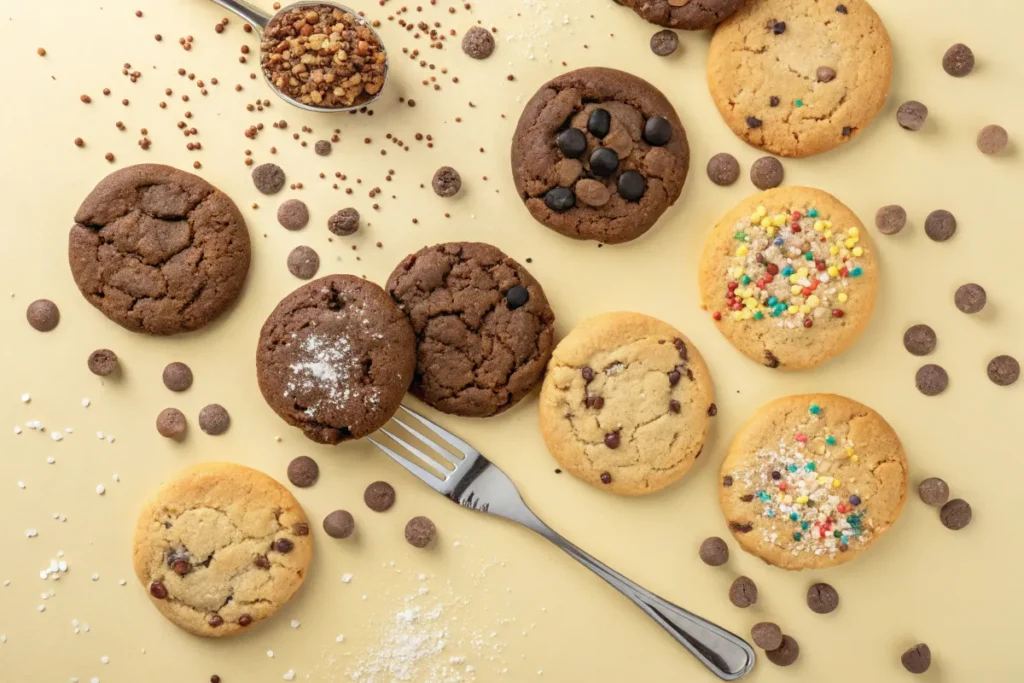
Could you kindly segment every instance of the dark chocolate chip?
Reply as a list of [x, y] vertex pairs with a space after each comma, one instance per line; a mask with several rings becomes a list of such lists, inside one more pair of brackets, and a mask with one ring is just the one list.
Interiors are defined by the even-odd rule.
[[929, 214], [925, 222], [925, 231], [929, 238], [938, 242], [942, 242], [951, 238], [956, 231], [957, 227], [957, 222], [954, 216], [948, 211], [939, 209]]
[[901, 663], [908, 672], [915, 674], [920, 674], [925, 672], [929, 669], [931, 661], [931, 656], [930, 649], [927, 644], [919, 643], [906, 650], [901, 656]]
[[357, 209], [349, 207], [338, 211], [328, 219], [328, 228], [331, 233], [340, 236], [350, 236], [354, 234], [359, 230], [360, 224], [360, 215]]
[[837, 73], [832, 67], [822, 66], [817, 68], [816, 73], [817, 82], [828, 83], [835, 79]]
[[975, 65], [975, 58], [972, 50], [968, 46], [958, 43], [951, 46], [945, 53], [942, 60], [942, 65], [947, 74], [956, 77], [962, 77], [966, 76], [972, 72]]
[[600, 476], [600, 481], [604, 484], [610, 484], [612, 480], [610, 473], [606, 472], [602, 472]]
[[605, 435], [604, 440], [605, 445], [610, 449], [614, 450], [618, 448], [621, 444], [621, 437], [619, 431], [614, 431], [616, 432], [611, 432]]
[[980, 285], [971, 283], [963, 285], [956, 290], [954, 297], [956, 307], [962, 312], [969, 314], [973, 314], [979, 312], [985, 307], [987, 300], [987, 295], [985, 289]]
[[937, 336], [933, 329], [929, 326], [924, 324], [918, 324], [912, 326], [906, 330], [903, 339], [903, 343], [906, 350], [912, 354], [918, 356], [923, 356], [932, 352], [936, 346], [937, 340]]
[[729, 523], [730, 530], [731, 530], [737, 533], [748, 533], [753, 530], [753, 525], [750, 523], [742, 523], [733, 521]]
[[379, 512], [383, 512], [391, 508], [395, 501], [396, 495], [395, 490], [389, 483], [382, 481], [378, 481], [370, 484], [364, 492], [364, 503], [372, 510]]
[[840, 4], [836, 6], [836, 12], [843, 14], [847, 14], [848, 12], [847, 8], [844, 4]]
[[797, 661], [799, 654], [799, 647], [797, 642], [790, 635], [784, 635], [782, 643], [778, 649], [766, 651], [767, 658], [774, 664], [778, 666], [789, 666]]
[[730, 154], [726, 153], [720, 153], [713, 156], [708, 162], [706, 171], [709, 178], [714, 184], [721, 186], [728, 186], [734, 183], [738, 178], [740, 174], [740, 167], [736, 158]]
[[755, 645], [767, 651], [777, 649], [782, 646], [783, 639], [783, 635], [779, 626], [771, 622], [760, 622], [751, 627], [751, 636]]
[[294, 535], [300, 537], [309, 535], [309, 525], [304, 522], [297, 522], [292, 525], [292, 530]]
[[710, 417], [714, 417], [717, 415], [718, 411], [717, 405], [715, 403], [711, 403], [707, 411], [707, 415]]
[[87, 363], [89, 370], [94, 374], [100, 376], [108, 376], [115, 372], [118, 368], [118, 358], [115, 352], [108, 349], [99, 349], [92, 352], [89, 357]]
[[[212, 615], [208, 620], [208, 625], [214, 628], [221, 626], [224, 622], [223, 618], [218, 615]], [[213, 676], [210, 680], [212, 681]]]
[[281, 226], [288, 230], [293, 231], [302, 229], [308, 224], [309, 218], [309, 211], [307, 205], [300, 200], [294, 199], [289, 199], [284, 202], [278, 207], [277, 214], [277, 219]]
[[436, 535], [436, 526], [430, 519], [424, 516], [418, 516], [409, 520], [405, 528], [405, 537], [408, 543], [417, 548], [425, 548], [432, 542]]
[[26, 313], [26, 318], [31, 327], [38, 331], [45, 332], [51, 331], [57, 327], [60, 317], [59, 311], [55, 303], [46, 299], [39, 299], [31, 303], [28, 307]]
[[149, 589], [150, 593], [154, 598], [162, 600], [168, 598], [168, 591], [162, 582], [155, 581], [150, 584]]
[[305, 280], [312, 279], [318, 271], [320, 263], [319, 255], [314, 249], [308, 246], [302, 245], [294, 248], [289, 254], [286, 261], [287, 268], [292, 275], [300, 279]]
[[270, 561], [266, 555], [257, 555], [254, 559], [254, 563], [256, 567], [263, 569], [268, 569], [270, 566]]
[[976, 139], [977, 148], [984, 154], [989, 155], [996, 155], [1002, 153], [1006, 148], [1009, 142], [1007, 130], [997, 124], [988, 125], [981, 129]]
[[566, 158], [577, 158], [583, 155], [587, 147], [587, 142], [585, 134], [578, 129], [570, 128], [561, 132], [556, 139], [556, 143], [559, 149]]
[[934, 477], [923, 480], [919, 485], [918, 490], [919, 496], [924, 503], [933, 507], [941, 507], [949, 500], [949, 488], [947, 483], [940, 478]]
[[672, 54], [677, 50], [679, 43], [678, 35], [672, 30], [664, 29], [653, 34], [650, 40], [650, 48], [655, 55], [664, 57]]
[[677, 370], [672, 370], [667, 373], [670, 385], [673, 387], [677, 385], [681, 379], [681, 373]]
[[565, 212], [575, 207], [576, 203], [576, 198], [574, 193], [571, 189], [564, 187], [556, 187], [546, 193], [544, 199], [546, 206], [553, 211], [558, 212]]
[[671, 125], [667, 119], [661, 116], [656, 115], [648, 118], [644, 126], [643, 135], [645, 141], [652, 146], [662, 146], [668, 143], [672, 137], [672, 129]]
[[588, 367], [583, 367], [581, 370], [581, 374], [583, 378], [587, 383], [591, 382], [594, 378], [594, 372], [592, 368]]
[[621, 174], [617, 183], [618, 194], [628, 201], [637, 201], [642, 198], [646, 190], [646, 180], [640, 173], [634, 170], [628, 170]]
[[830, 613], [838, 607], [840, 600], [838, 592], [830, 585], [826, 583], [815, 583], [809, 587], [806, 598], [808, 606], [811, 610], [819, 614], [825, 614]]
[[772, 32], [776, 35], [782, 35], [786, 30], [786, 22], [774, 22], [772, 26]]
[[323, 521], [323, 526], [324, 530], [331, 538], [342, 539], [350, 537], [354, 531], [354, 518], [347, 510], [335, 510], [326, 516]]
[[731, 487], [734, 482], [733, 476], [725, 475], [722, 480], [722, 485], [725, 487]]
[[669, 401], [669, 411], [677, 414], [681, 412], [681, 405], [679, 401], [673, 399]]
[[927, 396], [935, 396], [942, 393], [948, 387], [948, 374], [941, 366], [934, 364], [923, 365], [917, 372], [915, 379], [916, 386], [920, 392]]
[[943, 525], [952, 530], [960, 530], [967, 526], [972, 520], [972, 512], [971, 507], [964, 499], [953, 499], [944, 504], [940, 510], [940, 519]]
[[192, 567], [191, 563], [188, 560], [180, 559], [173, 562], [172, 569], [177, 575], [182, 576], [186, 575], [191, 571]]
[[841, 131], [841, 135], [844, 137], [848, 137], [852, 134], [853, 130], [854, 129], [848, 126], [844, 126]]
[[609, 112], [603, 109], [595, 109], [589, 116], [587, 125], [589, 133], [598, 138], [603, 138], [609, 134], [611, 122], [611, 116]]
[[746, 119], [746, 123], [749, 128], [753, 129], [761, 127], [762, 123], [762, 120], [756, 117], [752, 116], [748, 116]]
[[253, 618], [248, 614], [243, 614], [238, 618], [237, 622], [239, 625], [245, 627], [252, 624]]
[[755, 495], [751, 494], [745, 494], [740, 496], [740, 500], [743, 502], [749, 502], [753, 501]]
[[272, 545], [272, 549], [280, 553], [285, 554], [289, 553], [294, 547], [293, 542], [286, 538], [279, 538], [274, 541]]
[[613, 149], [603, 147], [595, 150], [591, 155], [589, 160], [591, 173], [598, 177], [607, 177], [612, 175], [618, 169], [619, 163], [619, 158], [617, 153]]
[[190, 388], [193, 382], [193, 375], [191, 369], [186, 364], [179, 362], [172, 362], [165, 367], [163, 371], [162, 378], [164, 385], [172, 391], [179, 392], [184, 391]]
[[784, 170], [780, 161], [774, 157], [766, 156], [758, 159], [751, 165], [750, 174], [751, 181], [758, 189], [765, 190], [777, 187], [782, 183], [784, 176]]
[[903, 129], [911, 131], [919, 131], [924, 125], [928, 116], [928, 110], [927, 106], [920, 102], [911, 100], [901, 104], [897, 111], [897, 122]]
[[492, 33], [482, 26], [473, 26], [465, 34], [462, 41], [462, 49], [466, 55], [474, 59], [480, 60], [485, 59], [491, 55], [495, 49], [496, 43], [495, 39]]
[[887, 235], [893, 235], [898, 233], [905, 227], [907, 216], [905, 209], [901, 206], [897, 205], [888, 205], [882, 207], [876, 211], [875, 218], [875, 224], [880, 233]]
[[206, 433], [210, 435], [220, 435], [228, 430], [230, 423], [230, 416], [224, 407], [218, 404], [209, 404], [200, 411], [198, 423], [201, 429]]
[[600, 410], [605, 405], [605, 399], [601, 396], [587, 396], [587, 407], [592, 408], [596, 410]]
[[728, 547], [725, 541], [719, 537], [707, 537], [701, 544], [699, 548], [699, 555], [701, 560], [706, 564], [710, 566], [720, 566], [724, 564], [728, 561], [729, 555]]
[[780, 362], [776, 356], [769, 350], [765, 350], [763, 354], [765, 359], [765, 365], [770, 368], [779, 368]]
[[769, 106], [772, 107], [776, 107], [780, 104], [780, 99], [776, 96], [770, 96], [769, 101]]
[[514, 310], [520, 308], [528, 302], [530, 297], [527, 288], [521, 285], [516, 285], [511, 287], [506, 294], [506, 299], [509, 310]]
[[1020, 364], [1016, 359], [1008, 355], [1001, 355], [992, 359], [987, 367], [987, 375], [992, 382], [1000, 386], [1008, 386], [1014, 384], [1018, 379], [1020, 375]]
[[742, 608], [746, 608], [757, 603], [757, 588], [755, 583], [748, 577], [744, 576], [739, 576], [731, 585], [729, 591], [729, 600], [736, 606]]

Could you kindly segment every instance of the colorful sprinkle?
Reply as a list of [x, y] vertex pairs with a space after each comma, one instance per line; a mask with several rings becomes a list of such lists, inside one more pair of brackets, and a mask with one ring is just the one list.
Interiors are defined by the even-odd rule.
[[817, 415], [821, 413], [821, 409], [819, 405], [815, 404], [811, 404], [809, 408], [810, 413], [814, 415]]
[[835, 436], [831, 435], [828, 435], [825, 440], [828, 445], [832, 446], [836, 444], [836, 440]]
[[802, 99], [796, 99], [793, 104], [797, 107], [802, 107], [804, 103]]

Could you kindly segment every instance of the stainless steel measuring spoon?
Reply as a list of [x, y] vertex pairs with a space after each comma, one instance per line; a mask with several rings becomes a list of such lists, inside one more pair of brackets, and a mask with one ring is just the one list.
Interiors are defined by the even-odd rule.
[[261, 71], [267, 84], [280, 98], [297, 107], [308, 111], [333, 113], [353, 111], [374, 103], [382, 94], [386, 86], [389, 70], [389, 55], [379, 35], [367, 21], [351, 8], [328, 0], [309, 0], [293, 3], [282, 8], [272, 15], [242, 0], [213, 0], [213, 2], [229, 10], [254, 27], [261, 40], [268, 25], [278, 17], [296, 8], [326, 5], [350, 14], [373, 33], [385, 54], [384, 71], [385, 85], [368, 100], [346, 107], [324, 107], [300, 102], [278, 89], [270, 80], [262, 64], [262, 49], [260, 50], [261, 60]]

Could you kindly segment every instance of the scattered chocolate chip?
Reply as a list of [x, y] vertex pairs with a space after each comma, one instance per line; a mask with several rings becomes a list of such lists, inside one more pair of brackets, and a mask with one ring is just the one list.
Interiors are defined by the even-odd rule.
[[929, 214], [925, 222], [925, 231], [929, 238], [935, 241], [940, 242], [946, 241], [956, 232], [957, 224], [955, 217], [948, 211], [939, 209]]
[[354, 531], [355, 524], [353, 516], [347, 510], [335, 510], [326, 516], [323, 521], [323, 530], [331, 537], [337, 539], [344, 539], [350, 537]]
[[474, 59], [480, 60], [485, 59], [491, 55], [495, 48], [495, 40], [491, 32], [484, 28], [479, 26], [472, 26], [464, 36], [462, 42], [462, 50], [468, 56]]
[[191, 369], [186, 364], [179, 362], [172, 362], [165, 367], [163, 371], [162, 378], [164, 385], [172, 391], [179, 392], [184, 391], [191, 387], [193, 380], [193, 375]]
[[774, 157], [766, 156], [758, 159], [751, 165], [750, 174], [751, 181], [758, 189], [765, 190], [777, 187], [782, 183], [784, 175], [784, 170], [780, 161]]
[[831, 67], [823, 66], [816, 69], [816, 77], [818, 82], [827, 83], [835, 79], [837, 72]]
[[115, 372], [119, 366], [118, 357], [114, 351], [107, 349], [99, 349], [92, 352], [89, 357], [87, 363], [89, 370], [94, 374], [100, 376], [108, 376]]
[[45, 299], [40, 299], [31, 303], [28, 307], [26, 313], [27, 320], [31, 327], [38, 331], [45, 332], [51, 331], [57, 327], [60, 317], [59, 310], [56, 305], [52, 301]]
[[[212, 615], [208, 620], [208, 625], [214, 628], [220, 627], [224, 622], [223, 618], [218, 615]], [[211, 683], [212, 683], [214, 677], [211, 677]]]
[[787, 27], [785, 22], [777, 22], [773, 21], [771, 24], [771, 28], [774, 35], [781, 35], [785, 33]]
[[186, 419], [184, 414], [179, 410], [175, 408], [166, 408], [159, 413], [156, 422], [156, 426], [157, 430], [163, 437], [175, 439], [180, 439], [186, 431]]
[[568, 128], [560, 133], [556, 139], [556, 143], [559, 149], [566, 158], [577, 158], [583, 155], [587, 147], [586, 135], [581, 130], [574, 128]]
[[671, 55], [677, 50], [679, 43], [678, 35], [672, 30], [664, 29], [653, 34], [650, 40], [650, 48], [655, 55], [663, 57]]
[[611, 474], [608, 472], [602, 472], [600, 476], [600, 481], [604, 484], [611, 484], [612, 480]]
[[1008, 144], [1008, 133], [1004, 128], [998, 125], [986, 125], [979, 133], [976, 140], [978, 148], [983, 154], [990, 155], [996, 155], [1002, 153], [1006, 148]]
[[243, 614], [238, 618], [237, 622], [239, 625], [245, 627], [252, 624], [253, 620], [250, 614]]
[[709, 178], [714, 184], [721, 186], [728, 186], [733, 184], [738, 178], [740, 174], [740, 166], [738, 161], [733, 155], [726, 153], [720, 153], [713, 156], [708, 162], [706, 171]]
[[734, 481], [732, 476], [727, 475], [723, 477], [722, 482], [723, 487], [730, 487], [733, 485]]
[[905, 209], [899, 205], [888, 205], [882, 207], [876, 211], [875, 218], [875, 224], [880, 233], [887, 235], [893, 235], [898, 233], [906, 226], [907, 215]]
[[329, 231], [338, 236], [350, 236], [356, 233], [360, 226], [360, 213], [354, 208], [349, 207], [339, 210], [328, 219], [328, 225]]
[[[221, 679], [219, 675], [215, 674], [213, 674], [210, 678], [210, 683], [221, 683]], [[222, 25], [218, 23], [217, 27], [222, 27]]]
[[287, 554], [295, 547], [292, 541], [286, 538], [277, 538], [272, 544], [272, 549], [282, 554]]
[[947, 74], [956, 77], [963, 77], [971, 73], [975, 65], [975, 58], [971, 49], [968, 46], [958, 43], [951, 46], [945, 53], [942, 60], [942, 65]]
[[575, 207], [576, 203], [576, 199], [575, 195], [571, 189], [563, 187], [557, 187], [552, 189], [545, 194], [545, 203], [548, 208], [556, 212], [565, 212]]
[[771, 622], [760, 622], [751, 627], [751, 637], [755, 645], [767, 651], [778, 649], [783, 644], [783, 635], [779, 626]]
[[721, 566], [727, 562], [729, 557], [729, 552], [728, 547], [725, 541], [718, 537], [707, 537], [701, 544], [699, 548], [699, 555], [701, 560], [706, 564], [710, 566]]
[[424, 516], [418, 516], [409, 520], [405, 528], [405, 537], [408, 543], [413, 546], [419, 548], [425, 548], [433, 541], [436, 535], [436, 526], [430, 519]]
[[445, 197], [451, 197], [455, 195], [460, 191], [462, 183], [459, 173], [453, 168], [449, 166], [443, 166], [436, 171], [432, 180], [432, 186], [434, 191], [438, 196]]
[[917, 324], [907, 329], [903, 338], [903, 343], [906, 350], [912, 354], [918, 356], [923, 356], [932, 352], [936, 346], [937, 340], [936, 334], [930, 326], [923, 324]]
[[952, 530], [960, 530], [967, 526], [972, 520], [972, 512], [971, 507], [964, 499], [953, 499], [944, 504], [940, 510], [940, 519], [943, 525]]
[[619, 432], [615, 431], [616, 432], [611, 432], [605, 435], [604, 440], [606, 447], [613, 450], [618, 448], [621, 444], [621, 436]]
[[391, 508], [394, 504], [396, 495], [395, 490], [391, 485], [383, 481], [378, 481], [369, 485], [364, 492], [364, 502], [370, 509], [379, 512], [383, 512]]
[[168, 598], [168, 592], [164, 584], [158, 581], [153, 581], [150, 585], [149, 589], [150, 593], [154, 598], [162, 600]]
[[291, 460], [287, 468], [287, 476], [290, 482], [294, 485], [301, 488], [307, 488], [312, 486], [318, 481], [319, 475], [319, 467], [315, 460], [308, 456], [299, 456]]
[[928, 114], [928, 110], [927, 106], [920, 102], [911, 100], [901, 104], [897, 111], [897, 122], [903, 129], [911, 131], [918, 131], [923, 127], [927, 119]]
[[987, 373], [990, 380], [994, 383], [1000, 386], [1008, 386], [1014, 384], [1018, 379], [1020, 375], [1020, 366], [1018, 361], [1014, 358], [1008, 355], [1001, 355], [992, 359], [987, 367]]
[[931, 660], [931, 656], [930, 649], [927, 644], [919, 643], [906, 650], [901, 656], [901, 663], [908, 672], [915, 674], [920, 674], [926, 672], [930, 666]]
[[941, 366], [934, 364], [923, 365], [917, 372], [915, 380], [916, 386], [920, 392], [927, 396], [935, 396], [942, 393], [948, 387], [948, 374]]
[[985, 289], [980, 285], [971, 283], [960, 286], [956, 291], [954, 297], [954, 301], [957, 308], [962, 312], [969, 314], [973, 314], [979, 312], [985, 307], [987, 300], [987, 295]]
[[667, 119], [661, 116], [656, 115], [650, 117], [646, 120], [643, 132], [643, 137], [646, 142], [653, 146], [662, 146], [666, 144], [671, 140], [672, 134], [672, 129], [671, 125]]
[[627, 170], [620, 175], [617, 185], [618, 194], [628, 201], [639, 201], [643, 196], [646, 190], [646, 180], [640, 173], [634, 170]]
[[821, 614], [825, 614], [830, 613], [838, 607], [840, 601], [838, 592], [830, 585], [826, 583], [816, 583], [809, 587], [806, 597], [807, 603], [809, 608], [816, 613]]
[[602, 139], [607, 136], [610, 130], [611, 120], [611, 115], [607, 110], [601, 109], [594, 109], [588, 118], [587, 128], [589, 132], [597, 138]]
[[326, 156], [330, 154], [332, 150], [332, 143], [328, 140], [318, 140], [314, 145], [314, 151], [317, 155], [322, 156]]
[[206, 433], [210, 435], [220, 435], [227, 431], [230, 424], [230, 417], [225, 408], [218, 404], [209, 404], [200, 411], [199, 418], [199, 427]]
[[749, 578], [745, 576], [739, 576], [731, 585], [729, 591], [729, 599], [736, 607], [745, 608], [754, 605], [757, 601], [757, 588], [755, 583]]
[[799, 645], [790, 635], [784, 635], [782, 643], [778, 649], [766, 651], [767, 658], [775, 665], [784, 667], [792, 665], [798, 659], [799, 653]]
[[268, 195], [274, 194], [280, 191], [285, 185], [286, 177], [282, 168], [272, 163], [265, 163], [254, 168], [252, 172], [252, 179], [257, 190], [262, 193]]
[[300, 200], [296, 199], [289, 199], [282, 203], [277, 210], [277, 219], [281, 226], [288, 230], [293, 231], [304, 228], [308, 223], [310, 217], [308, 208], [306, 204]]
[[308, 246], [298, 246], [291, 251], [287, 258], [287, 266], [290, 273], [297, 278], [304, 280], [312, 279], [316, 274], [319, 268], [320, 263], [318, 254], [314, 249]]
[[918, 490], [919, 496], [924, 503], [933, 507], [941, 507], [949, 500], [949, 488], [947, 483], [940, 478], [934, 477], [923, 480], [919, 485]]
[[590, 169], [593, 174], [598, 177], [607, 177], [612, 175], [619, 168], [619, 159], [618, 155], [613, 149], [605, 147], [601, 147], [594, 150], [589, 159]]
[[753, 116], [749, 116], [745, 118], [748, 128], [755, 129], [761, 127], [762, 123], [762, 120]]
[[526, 304], [529, 300], [529, 292], [526, 287], [520, 285], [516, 285], [511, 287], [506, 294], [506, 299], [509, 310], [514, 310], [519, 308]]

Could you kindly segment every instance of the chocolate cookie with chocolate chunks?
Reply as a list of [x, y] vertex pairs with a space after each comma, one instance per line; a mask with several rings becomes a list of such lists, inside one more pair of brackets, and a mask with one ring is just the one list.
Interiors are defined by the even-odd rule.
[[608, 68], [588, 67], [560, 75], [541, 87], [525, 107], [514, 134], [511, 153], [512, 172], [517, 191], [536, 220], [567, 237], [610, 243], [623, 243], [643, 235], [679, 197], [689, 169], [689, 149], [684, 128], [670, 102], [652, 85], [634, 75]]
[[527, 395], [541, 380], [553, 348], [554, 316], [541, 286], [524, 267], [493, 246], [480, 243], [463, 242], [442, 244], [425, 248], [403, 260], [389, 277], [386, 290], [409, 318], [416, 336], [416, 369], [410, 392], [425, 402], [443, 412], [470, 417], [487, 417], [503, 412]]
[[85, 298], [109, 318], [129, 330], [156, 335], [168, 335], [200, 329], [225, 311], [240, 293], [250, 264], [250, 238], [243, 218], [232, 199], [199, 177], [165, 165], [142, 164], [115, 171], [102, 180], [86, 198], [76, 213], [69, 237], [69, 260], [74, 279]]
[[629, 7], [646, 20], [655, 24], [685, 30], [701, 30], [711, 28], [728, 17], [742, 4], [743, 0], [618, 0], [620, 4]]

